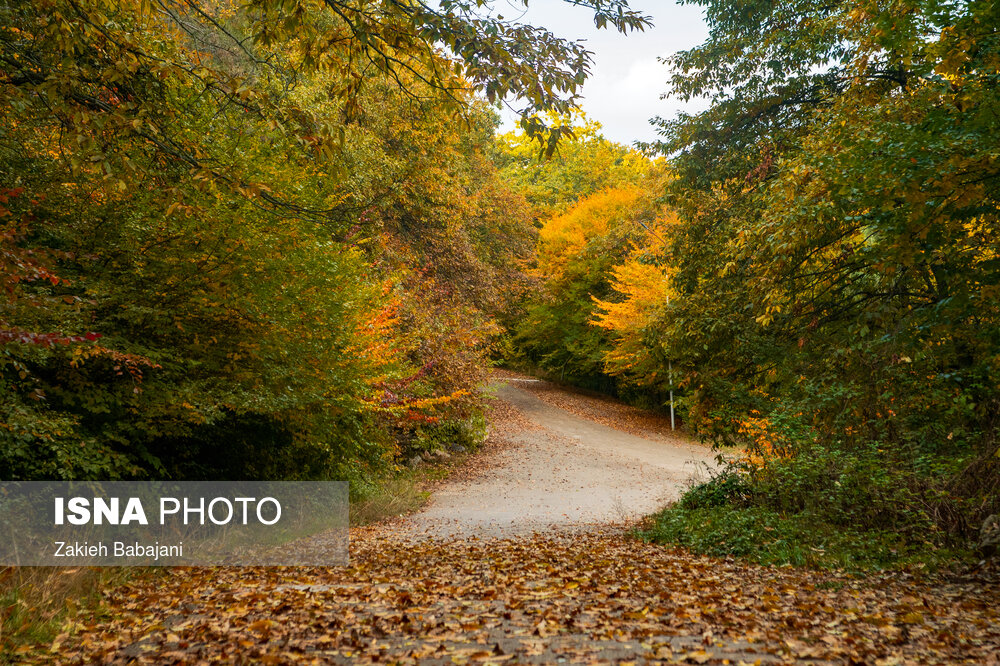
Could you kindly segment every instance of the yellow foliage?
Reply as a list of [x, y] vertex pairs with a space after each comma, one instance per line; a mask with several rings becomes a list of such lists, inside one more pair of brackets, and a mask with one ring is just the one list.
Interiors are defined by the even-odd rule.
[[[613, 269], [612, 288], [624, 298], [616, 302], [593, 298], [597, 307], [592, 323], [599, 327], [618, 334], [612, 349], [605, 354], [606, 367], [609, 372], [616, 374], [635, 369], [637, 363], [648, 358], [648, 350], [643, 340], [644, 330], [658, 319], [662, 309], [671, 297], [669, 268], [662, 265], [656, 259], [663, 256], [669, 226], [677, 220], [673, 213], [667, 213], [660, 216], [655, 224], [647, 227], [644, 237], [635, 247], [632, 254], [625, 263]], [[656, 375], [654, 371], [647, 379], [654, 380]]]
[[537, 275], [547, 278], [558, 278], [569, 261], [582, 253], [592, 239], [607, 235], [612, 228], [624, 222], [631, 223], [643, 207], [648, 205], [648, 195], [637, 186], [628, 185], [623, 187], [609, 188], [583, 199], [564, 214], [554, 216], [544, 225], [539, 234]]
[[666, 301], [668, 294], [668, 277], [663, 268], [631, 259], [613, 270], [613, 288], [626, 298], [620, 302], [611, 302], [593, 298], [601, 310], [595, 314], [594, 324], [602, 328], [620, 333], [626, 333], [647, 322], [654, 311]]
[[763, 467], [770, 460], [776, 458], [789, 457], [787, 441], [773, 432], [772, 425], [768, 419], [761, 417], [757, 411], [753, 410], [749, 416], [739, 422], [738, 432], [748, 441], [748, 445], [740, 456], [743, 462], [750, 466], [758, 468]]

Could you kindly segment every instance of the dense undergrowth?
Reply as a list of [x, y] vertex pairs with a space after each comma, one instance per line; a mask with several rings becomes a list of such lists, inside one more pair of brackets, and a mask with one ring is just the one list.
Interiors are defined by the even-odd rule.
[[[899, 529], [896, 525], [860, 520], [857, 498], [845, 499], [847, 507], [817, 506], [801, 509], [780, 508], [785, 503], [754, 496], [755, 488], [729, 470], [687, 491], [679, 502], [648, 518], [646, 525], [637, 532], [641, 538], [660, 543], [680, 545], [696, 553], [721, 557], [736, 556], [764, 565], [789, 565], [857, 571], [904, 568], [912, 570], [929, 570], [974, 562], [979, 555], [968, 544], [951, 539], [929, 520], [923, 521], [925, 532], [912, 525]], [[899, 509], [908, 515], [913, 511], [910, 506], [900, 502]]]

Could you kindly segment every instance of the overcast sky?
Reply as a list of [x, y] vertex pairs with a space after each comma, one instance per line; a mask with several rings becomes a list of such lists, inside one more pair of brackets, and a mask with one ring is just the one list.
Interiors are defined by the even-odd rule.
[[[591, 11], [570, 5], [560, 0], [531, 0], [529, 10], [525, 13], [518, 3], [497, 0], [493, 10], [511, 20], [523, 13], [522, 22], [545, 27], [560, 37], [586, 40], [587, 48], [595, 54], [592, 74], [583, 88], [582, 107], [588, 116], [600, 122], [606, 137], [621, 143], [654, 140], [657, 136], [649, 121], [654, 116], [672, 117], [679, 110], [695, 111], [707, 107], [705, 103], [697, 101], [685, 106], [675, 99], [660, 100], [661, 94], [667, 91], [668, 67], [656, 59], [695, 46], [706, 40], [707, 32], [700, 7], [676, 5], [672, 0], [631, 0], [628, 5], [652, 17], [653, 28], [625, 36], [611, 29], [596, 30]], [[514, 128], [516, 115], [505, 110], [502, 132]]]

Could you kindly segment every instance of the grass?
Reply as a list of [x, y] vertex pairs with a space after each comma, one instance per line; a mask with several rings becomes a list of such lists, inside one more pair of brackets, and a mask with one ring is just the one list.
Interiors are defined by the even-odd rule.
[[26, 653], [35, 650], [34, 646], [51, 644], [78, 615], [92, 616], [100, 607], [102, 592], [122, 584], [140, 572], [147, 572], [148, 568], [102, 567], [5, 567], [0, 573], [0, 663], [19, 663]]
[[481, 441], [462, 441], [463, 445], [467, 447], [467, 453], [453, 453], [444, 462], [440, 461], [421, 465], [413, 469], [401, 466], [394, 474], [384, 477], [376, 482], [362, 485], [352, 483], [350, 503], [350, 526], [368, 525], [387, 519], [403, 516], [417, 511], [426, 504], [430, 497], [429, 485], [445, 480], [473, 454], [481, 445]]
[[652, 516], [646, 527], [638, 532], [640, 537], [651, 542], [682, 546], [696, 553], [719, 557], [734, 556], [763, 565], [788, 565], [856, 571], [909, 568], [932, 570], [972, 558], [970, 551], [942, 548], [930, 543], [912, 543], [889, 531], [859, 530], [832, 525], [808, 514], [780, 514], [760, 507], [712, 506], [691, 508], [675, 504]]
[[416, 470], [405, 470], [392, 477], [385, 479], [380, 483], [365, 487], [352, 493], [350, 508], [350, 525], [355, 526], [369, 525], [386, 519], [411, 513], [421, 508], [429, 500], [430, 493], [423, 489], [423, 476]]

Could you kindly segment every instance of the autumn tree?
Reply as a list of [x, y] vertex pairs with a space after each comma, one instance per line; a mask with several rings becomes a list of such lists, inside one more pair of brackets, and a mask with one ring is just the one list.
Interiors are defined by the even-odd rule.
[[673, 94], [686, 98], [708, 94], [714, 102], [706, 112], [658, 123], [668, 137], [659, 150], [676, 156], [669, 200], [680, 216], [668, 253], [677, 297], [661, 317], [658, 337], [666, 355], [681, 361], [691, 420], [706, 436], [756, 446], [746, 435], [748, 421], [762, 422], [785, 443], [785, 455], [751, 471], [756, 501], [783, 511], [811, 511], [834, 523], [893, 529], [914, 539], [973, 535], [985, 514], [997, 511], [997, 336], [1000, 277], [995, 255], [1000, 178], [995, 155], [998, 62], [997, 9], [994, 3], [905, 2], [900, 4], [787, 2], [750, 4], [705, 0], [711, 35], [705, 44], [673, 57]]
[[603, 189], [627, 186], [637, 183], [649, 169], [649, 160], [638, 151], [606, 139], [601, 133], [601, 125], [577, 109], [566, 115], [550, 114], [549, 125], [562, 128], [566, 136], [554, 154], [542, 160], [537, 142], [526, 132], [513, 131], [501, 136], [498, 143], [502, 177], [527, 198], [538, 220], [543, 221], [556, 214], [564, 212], [580, 200]]
[[615, 270], [630, 255], [633, 245], [643, 234], [643, 227], [652, 224], [655, 216], [650, 194], [635, 185], [604, 190], [584, 198], [564, 213], [548, 220], [539, 232], [537, 267], [532, 272], [539, 281], [539, 293], [527, 303], [525, 315], [518, 326], [515, 341], [528, 361], [562, 380], [611, 391], [614, 386], [605, 373], [605, 355], [611, 348], [611, 341], [607, 333], [592, 323], [597, 299], [613, 299], [612, 281]]
[[[383, 420], [428, 417], [473, 386], [488, 341], [443, 338], [435, 352], [420, 347], [427, 331], [487, 322], [501, 302], [509, 252], [518, 253], [522, 199], [500, 186], [487, 160], [490, 117], [475, 97], [521, 96], [526, 130], [552, 149], [562, 133], [546, 129], [538, 114], [571, 105], [591, 62], [584, 46], [483, 13], [480, 2], [447, 2], [437, 6], [340, 2], [162, 3], [46, 0], [1, 5], [0, 178], [3, 263], [16, 269], [1, 309], [0, 467], [8, 478], [116, 478], [167, 476], [176, 478], [363, 477], [392, 462], [395, 449]], [[648, 22], [621, 2], [583, 2], [594, 9], [596, 21], [626, 32]], [[428, 258], [438, 256], [437, 275], [424, 278]], [[424, 294], [433, 307], [413, 308], [414, 294]], [[432, 162], [439, 167], [433, 180], [420, 171]], [[511, 237], [508, 251], [494, 234]]]

